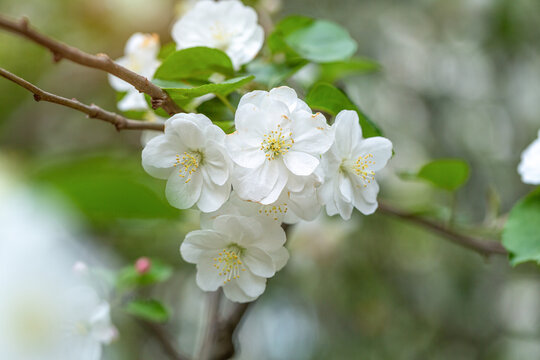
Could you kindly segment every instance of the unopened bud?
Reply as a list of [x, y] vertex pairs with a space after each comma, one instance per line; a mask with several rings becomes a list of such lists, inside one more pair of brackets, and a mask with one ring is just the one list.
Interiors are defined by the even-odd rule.
[[135, 267], [136, 271], [140, 274], [143, 274], [149, 271], [151, 267], [151, 262], [149, 258], [145, 257], [140, 257], [135, 263]]

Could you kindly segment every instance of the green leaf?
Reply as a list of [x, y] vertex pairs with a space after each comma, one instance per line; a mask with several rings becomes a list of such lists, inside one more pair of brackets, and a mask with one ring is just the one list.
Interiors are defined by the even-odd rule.
[[153, 322], [162, 323], [166, 322], [169, 318], [169, 312], [162, 303], [156, 300], [133, 300], [127, 304], [124, 308], [126, 312], [139, 318]]
[[430, 182], [435, 186], [446, 190], [453, 191], [457, 190], [460, 187], [466, 182], [469, 176], [469, 165], [464, 161], [460, 159], [438, 159], [424, 165], [419, 171], [417, 175], [418, 178], [426, 180]]
[[540, 188], [537, 189], [518, 202], [513, 208], [510, 213], [502, 234], [502, 244], [510, 253], [510, 263], [514, 266], [521, 263], [529, 261], [535, 261], [540, 264]]
[[172, 274], [172, 267], [152, 258], [150, 270], [142, 274], [138, 273], [133, 265], [123, 268], [119, 273], [116, 282], [117, 286], [120, 290], [141, 286], [145, 286], [162, 282], [168, 280]]
[[164, 196], [164, 190], [165, 182], [151, 177], [145, 173], [140, 164], [140, 158], [135, 156], [117, 155], [73, 156], [48, 163], [41, 163], [33, 175], [33, 180], [53, 187], [63, 195], [90, 220], [98, 222], [112, 222], [118, 219], [155, 219], [162, 218], [173, 219], [178, 218], [180, 211], [169, 205]]
[[286, 54], [288, 58], [298, 58], [299, 56], [287, 43], [284, 39], [295, 31], [311, 25], [315, 20], [308, 17], [296, 15], [292, 15], [285, 18], [278, 22], [274, 28], [274, 30], [269, 36], [267, 40], [268, 46], [273, 53], [278, 53], [282, 52]]
[[158, 55], [158, 59], [162, 60], [163, 61], [164, 60], [170, 55], [174, 52], [176, 51], [176, 45], [173, 41], [169, 43], [162, 46]]
[[320, 80], [327, 82], [332, 83], [343, 78], [354, 74], [355, 75], [375, 72], [380, 68], [379, 64], [372, 60], [364, 58], [352, 58], [352, 59], [322, 64], [320, 66]]
[[156, 80], [154, 80], [154, 83], [163, 88], [171, 97], [176, 102], [180, 102], [211, 93], [223, 95], [225, 96], [255, 79], [251, 74], [250, 76], [245, 76], [233, 78], [219, 83], [210, 83], [192, 87], [186, 84], [178, 82], [171, 82]]
[[308, 63], [306, 61], [302, 61], [295, 65], [267, 63], [261, 60], [255, 60], [247, 65], [247, 72], [255, 76], [255, 81], [271, 88], [275, 87], [281, 84]]
[[328, 113], [333, 116], [335, 116], [342, 110], [353, 110], [357, 112], [359, 116], [359, 121], [365, 138], [376, 136], [380, 136], [381, 132], [375, 124], [348, 98], [346, 94], [337, 88], [330, 84], [324, 83], [318, 83], [311, 88], [306, 97], [307, 104], [311, 107]]
[[324, 20], [316, 20], [308, 25], [300, 28], [293, 31], [284, 38], [286, 44], [299, 54], [302, 58], [319, 63], [323, 63], [337, 61], [346, 59], [352, 56], [357, 50], [357, 45], [346, 29], [332, 22]]
[[170, 54], [156, 71], [154, 78], [158, 79], [175, 81], [187, 79], [194, 79], [205, 80], [215, 73], [220, 73], [227, 76], [232, 76], [234, 73], [233, 65], [229, 57], [222, 51], [217, 49], [204, 47], [194, 47], [177, 51]]

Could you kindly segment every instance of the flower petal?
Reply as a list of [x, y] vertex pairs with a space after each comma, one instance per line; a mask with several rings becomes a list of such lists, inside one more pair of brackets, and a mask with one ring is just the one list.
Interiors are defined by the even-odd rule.
[[312, 174], [315, 169], [319, 164], [319, 160], [313, 156], [303, 152], [295, 151], [290, 151], [284, 155], [283, 154], [283, 159], [286, 166], [293, 174], [301, 176], [307, 176]]
[[223, 279], [219, 275], [219, 270], [214, 267], [214, 259], [217, 255], [218, 251], [213, 252], [206, 252], [202, 254], [197, 265], [197, 270], [196, 281], [198, 286], [204, 291], [214, 291], [224, 284]]
[[265, 161], [262, 165], [255, 169], [236, 168], [233, 178], [233, 186], [239, 197], [245, 200], [249, 200], [259, 202], [274, 190], [280, 174], [279, 164], [275, 161]]
[[226, 297], [231, 301], [241, 303], [249, 302], [254, 300], [258, 297], [252, 297], [247, 295], [240, 287], [237, 281], [231, 281], [223, 286], [223, 290]]
[[206, 213], [215, 211], [219, 209], [227, 200], [229, 196], [231, 191], [231, 187], [230, 182], [226, 182], [226, 183], [222, 185], [218, 185], [213, 182], [209, 176], [206, 168], [202, 168], [201, 171], [203, 175], [203, 183], [200, 196], [197, 202], [197, 206], [201, 211]]
[[245, 264], [255, 275], [260, 276], [267, 278], [272, 277], [275, 273], [275, 269], [273, 260], [267, 253], [260, 249], [256, 247], [250, 247], [246, 249], [245, 254], [243, 258]]
[[227, 245], [225, 238], [217, 232], [212, 230], [196, 230], [187, 234], [180, 247], [180, 252], [182, 257], [186, 262], [193, 263], [197, 263], [204, 252], [221, 249]]
[[375, 162], [369, 168], [370, 170], [377, 171], [381, 169], [385, 166], [392, 155], [392, 145], [391, 141], [383, 137], [371, 137], [364, 140], [357, 144], [354, 150], [355, 157], [360, 156], [364, 156], [368, 154], [373, 155], [372, 161]]
[[270, 257], [271, 256], [274, 263], [274, 267], [276, 272], [281, 270], [287, 263], [289, 259], [290, 256], [288, 250], [284, 247], [283, 246], [270, 253]]
[[291, 124], [294, 141], [294, 150], [308, 153], [314, 155], [319, 155], [325, 153], [331, 147], [334, 140], [333, 133], [328, 125], [324, 116], [321, 113], [313, 114], [303, 111], [293, 113]]
[[335, 134], [335, 145], [338, 153], [343, 157], [351, 158], [354, 147], [362, 141], [362, 131], [359, 122], [359, 118], [356, 111], [344, 110], [337, 115], [333, 126]]
[[192, 207], [198, 200], [200, 196], [202, 187], [203, 177], [200, 171], [195, 171], [191, 176], [191, 180], [187, 182], [185, 177], [181, 177], [177, 172], [172, 172], [167, 182], [166, 189], [166, 197], [171, 205], [179, 209], [187, 209]]
[[236, 280], [238, 283], [239, 287], [243, 290], [245, 294], [251, 297], [257, 297], [261, 295], [264, 291], [266, 286], [266, 278], [255, 275], [248, 269], [244, 270]]
[[174, 142], [174, 138], [162, 134], [150, 140], [144, 148], [142, 152], [142, 165], [146, 172], [147, 172], [152, 176], [162, 179], [167, 179], [170, 175], [176, 162], [176, 155], [183, 152], [182, 148], [179, 144]]
[[260, 148], [260, 144], [257, 146], [246, 143], [241, 135], [237, 132], [227, 136], [226, 141], [228, 151], [231, 158], [234, 162], [240, 166], [247, 168], [253, 169], [262, 166], [266, 159], [264, 152]]
[[148, 105], [145, 99], [144, 94], [134, 88], [129, 90], [128, 90], [126, 94], [122, 99], [117, 105], [118, 109], [122, 111], [137, 110], [144, 110], [148, 109]]

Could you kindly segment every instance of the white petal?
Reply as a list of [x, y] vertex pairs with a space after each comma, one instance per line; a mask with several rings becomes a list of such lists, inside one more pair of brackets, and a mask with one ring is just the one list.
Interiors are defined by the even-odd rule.
[[290, 151], [283, 156], [284, 162], [286, 166], [293, 174], [301, 176], [307, 176], [312, 174], [315, 169], [319, 164], [319, 160], [313, 156], [303, 152], [295, 151]]
[[241, 135], [237, 132], [227, 136], [226, 141], [227, 148], [230, 156], [233, 161], [240, 166], [247, 168], [253, 169], [261, 166], [266, 160], [264, 152], [260, 149], [260, 145], [251, 145], [246, 143]]
[[276, 250], [270, 253], [271, 256], [273, 260], [275, 269], [276, 272], [282, 269], [287, 263], [289, 259], [289, 254], [288, 250], [284, 247], [281, 247]]
[[168, 119], [165, 128], [166, 132], [173, 132], [177, 135], [183, 145], [184, 144], [189, 150], [197, 150], [201, 148], [205, 142], [205, 138], [202, 130], [200, 126], [191, 119], [178, 118], [170, 122]]
[[264, 197], [259, 202], [264, 205], [268, 205], [277, 201], [277, 200], [284, 190], [285, 186], [287, 183], [289, 175], [282, 164], [278, 162], [277, 166], [284, 169], [279, 171], [279, 175], [276, 182], [273, 187], [271, 191]]
[[213, 252], [215, 253], [206, 252], [202, 254], [197, 265], [197, 270], [196, 281], [198, 286], [204, 291], [214, 291], [224, 284], [223, 279], [219, 275], [219, 270], [214, 267], [215, 261], [213, 260], [217, 255], [219, 251]]
[[341, 174], [339, 176], [339, 189], [341, 194], [346, 202], [352, 202], [353, 200], [354, 194], [353, 185], [349, 177], [345, 175]]
[[196, 230], [187, 234], [181, 245], [180, 250], [182, 257], [186, 262], [193, 263], [197, 263], [204, 252], [221, 249], [227, 245], [225, 238], [220, 233], [210, 230]]
[[222, 185], [229, 180], [230, 172], [230, 162], [227, 158], [228, 155], [224, 153], [223, 149], [212, 141], [210, 141], [207, 147], [204, 151], [204, 163], [203, 165], [207, 171], [212, 181], [217, 185]]
[[345, 220], [349, 220], [351, 216], [353, 208], [353, 206], [352, 202], [348, 202], [341, 196], [336, 196], [335, 199], [335, 203], [339, 213], [341, 217]]
[[171, 173], [166, 186], [166, 197], [171, 205], [179, 209], [187, 209], [192, 207], [199, 199], [202, 187], [203, 177], [200, 171], [195, 171], [191, 176], [191, 180], [186, 183], [186, 178], [182, 177], [176, 172]]
[[270, 96], [286, 104], [289, 109], [291, 113], [296, 109], [298, 98], [297, 94], [295, 90], [289, 87], [285, 86], [280, 86], [269, 91]]
[[265, 161], [262, 165], [255, 169], [250, 169], [236, 168], [233, 180], [233, 187], [241, 199], [248, 200], [259, 202], [274, 190], [280, 176], [280, 168], [276, 161]]
[[239, 286], [237, 281], [231, 281], [223, 286], [223, 290], [225, 295], [230, 301], [242, 303], [249, 302], [254, 300], [258, 297], [252, 297], [247, 295]]
[[342, 110], [337, 116], [333, 126], [335, 133], [335, 143], [339, 154], [345, 157], [350, 157], [354, 148], [362, 139], [362, 133], [357, 112], [349, 110]]
[[373, 203], [365, 201], [367, 200], [360, 194], [356, 194], [354, 201], [354, 207], [358, 209], [361, 213], [365, 215], [369, 215], [375, 212], [378, 206], [378, 205], [376, 201]]
[[363, 156], [369, 154], [373, 155], [372, 162], [373, 160], [374, 164], [370, 166], [370, 170], [377, 171], [381, 169], [385, 166], [392, 155], [392, 143], [388, 139], [381, 137], [372, 137], [363, 140], [355, 147], [354, 152], [356, 156]]
[[518, 167], [518, 172], [521, 176], [523, 182], [529, 184], [537, 185], [540, 184], [540, 130], [539, 132], [539, 138], [534, 141], [522, 152], [521, 157], [521, 161]]
[[218, 185], [214, 183], [208, 174], [206, 168], [202, 168], [201, 171], [203, 175], [203, 183], [201, 192], [199, 200], [197, 202], [197, 207], [203, 212], [212, 212], [218, 210], [227, 200], [231, 191], [231, 187], [230, 182], [226, 182], [226, 183], [222, 185]]
[[331, 147], [334, 140], [333, 133], [327, 124], [324, 115], [318, 113], [313, 115], [304, 111], [302, 111], [293, 113], [291, 123], [294, 142], [294, 150], [305, 152], [314, 155], [319, 155], [325, 153]]
[[266, 278], [255, 275], [248, 269], [242, 272], [237, 280], [239, 286], [248, 296], [253, 297], [257, 297], [261, 295], [264, 291], [266, 286]]
[[174, 142], [174, 138], [168, 137], [162, 134], [150, 140], [142, 151], [142, 167], [152, 176], [162, 179], [167, 179], [170, 175], [174, 168], [174, 164], [176, 163], [176, 155], [183, 152], [178, 151], [184, 150]]
[[243, 260], [246, 266], [256, 275], [268, 278], [268, 277], [272, 277], [275, 273], [275, 269], [273, 261], [271, 257], [267, 253], [260, 249], [256, 247], [250, 247], [245, 251], [245, 255], [243, 256]]

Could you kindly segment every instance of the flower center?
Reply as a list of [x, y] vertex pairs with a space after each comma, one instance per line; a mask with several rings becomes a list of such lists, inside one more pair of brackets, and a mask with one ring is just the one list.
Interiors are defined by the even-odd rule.
[[224, 283], [230, 282], [233, 279], [238, 279], [242, 271], [246, 271], [242, 261], [241, 262], [241, 257], [243, 249], [237, 245], [233, 244], [226, 248], [221, 251], [218, 255], [219, 256], [214, 258], [214, 266], [219, 272], [219, 276], [224, 276]]
[[277, 130], [272, 131], [268, 134], [264, 135], [263, 140], [261, 144], [260, 150], [264, 151], [268, 160], [273, 160], [283, 154], [287, 153], [294, 143], [294, 141], [292, 138], [292, 131], [282, 129], [278, 123]]
[[376, 162], [372, 160], [373, 156], [372, 154], [368, 154], [363, 156], [359, 156], [355, 162], [344, 160], [340, 168], [343, 171], [347, 171], [350, 169], [355, 174], [361, 178], [363, 182], [363, 187], [367, 187], [375, 178], [375, 172], [369, 169]]
[[230, 43], [231, 33], [227, 31], [223, 25], [219, 22], [215, 22], [211, 27], [211, 35], [215, 42], [215, 46], [214, 47], [224, 51], [227, 49]]
[[278, 215], [284, 215], [286, 214], [288, 210], [287, 203], [280, 203], [282, 204], [277, 204], [262, 206], [261, 207], [258, 211], [259, 214], [265, 215], [272, 218], [277, 221], [278, 219]]
[[197, 171], [197, 170], [201, 164], [202, 160], [202, 154], [197, 151], [193, 151], [189, 152], [184, 152], [183, 155], [176, 155], [176, 161], [174, 167], [179, 167], [179, 177], [186, 178], [185, 183], [188, 183], [191, 179], [192, 174]]

